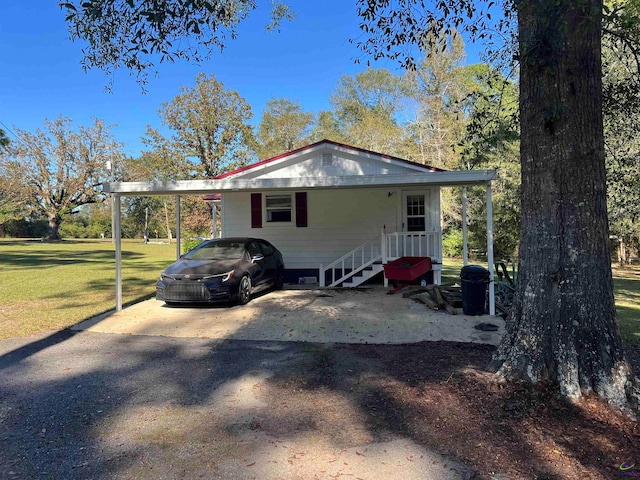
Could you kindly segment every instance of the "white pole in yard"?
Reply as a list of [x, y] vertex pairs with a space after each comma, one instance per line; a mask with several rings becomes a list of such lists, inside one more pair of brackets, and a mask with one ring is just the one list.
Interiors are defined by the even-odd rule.
[[122, 257], [121, 240], [121, 202], [120, 195], [112, 195], [113, 204], [114, 218], [113, 233], [115, 241], [116, 280], [116, 311], [122, 311], [122, 282], [121, 261]]
[[176, 195], [175, 199], [176, 205], [176, 259], [179, 259], [181, 254], [181, 227], [180, 229], [181, 221], [180, 196], [180, 195]]
[[487, 251], [489, 274], [489, 312], [491, 316], [495, 315], [495, 296], [494, 273], [494, 260], [493, 243], [494, 237], [493, 232], [492, 191], [491, 182], [487, 182]]
[[467, 219], [467, 187], [463, 185], [462, 190], [462, 223], [463, 245], [463, 265], [466, 266], [468, 265], [468, 242]]

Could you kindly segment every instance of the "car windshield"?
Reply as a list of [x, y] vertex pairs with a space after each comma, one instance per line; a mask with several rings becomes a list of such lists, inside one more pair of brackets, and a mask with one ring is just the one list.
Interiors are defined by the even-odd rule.
[[196, 260], [214, 260], [218, 259], [231, 260], [236, 260], [242, 258], [244, 251], [244, 246], [242, 243], [234, 242], [207, 242], [197, 247], [186, 254], [184, 258]]

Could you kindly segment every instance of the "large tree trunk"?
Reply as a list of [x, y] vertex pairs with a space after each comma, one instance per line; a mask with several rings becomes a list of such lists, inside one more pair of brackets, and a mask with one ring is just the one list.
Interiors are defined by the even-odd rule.
[[62, 218], [56, 213], [48, 213], [48, 230], [47, 234], [46, 239], [51, 240], [60, 240], [59, 233], [59, 227], [62, 222]]
[[522, 188], [522, 219], [517, 296], [507, 323], [507, 331], [492, 364], [500, 376], [510, 379], [522, 379], [535, 382], [549, 380], [558, 384], [563, 395], [575, 398], [592, 391], [623, 407], [631, 390], [631, 374], [625, 359], [616, 321], [612, 282], [606, 199], [605, 161], [602, 116], [600, 41], [602, 3], [596, 0], [523, 0], [518, 3], [521, 71], [520, 90]]

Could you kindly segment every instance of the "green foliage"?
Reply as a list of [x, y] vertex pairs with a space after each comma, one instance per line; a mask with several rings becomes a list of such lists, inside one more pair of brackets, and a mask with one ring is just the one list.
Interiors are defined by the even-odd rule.
[[99, 185], [109, 178], [111, 173], [107, 169], [107, 162], [120, 163], [122, 158], [121, 147], [113, 138], [108, 127], [101, 120], [95, 119], [90, 127], [72, 127], [71, 119], [62, 116], [53, 121], [45, 120], [45, 130], [31, 133], [17, 129], [17, 134], [20, 140], [13, 145], [8, 155], [0, 155], [0, 179], [3, 189], [0, 198], [10, 199], [12, 209], [25, 214], [34, 214], [48, 218], [49, 226], [48, 238], [57, 239], [59, 226], [65, 217], [77, 211], [80, 206], [100, 202], [105, 200]]
[[88, 238], [87, 230], [85, 226], [74, 223], [67, 223], [62, 224], [59, 230], [60, 238], [72, 238], [79, 239]]
[[421, 163], [445, 169], [460, 169], [460, 154], [458, 146], [464, 134], [468, 120], [465, 101], [470, 92], [478, 88], [475, 84], [475, 80], [463, 66], [465, 57], [464, 44], [458, 33], [454, 32], [450, 35], [438, 35], [433, 38], [434, 48], [413, 71], [406, 72], [404, 80], [404, 87], [411, 106], [407, 115], [409, 119], [407, 129], [417, 148], [413, 156]]
[[59, 233], [62, 238], [85, 239], [90, 239], [111, 238], [111, 225], [110, 210], [97, 205], [90, 206], [86, 206], [78, 213], [64, 218], [64, 222], [60, 226]]
[[8, 220], [0, 225], [0, 236], [12, 238], [36, 238], [40, 239], [46, 236], [48, 228], [47, 220], [35, 218], [22, 218], [20, 219], [16, 219]]
[[337, 128], [346, 143], [363, 148], [394, 155], [402, 155], [401, 148], [405, 136], [404, 131], [395, 118], [404, 97], [402, 78], [385, 69], [368, 69], [354, 77], [343, 75], [330, 98], [333, 109], [333, 116], [325, 115], [321, 119], [324, 123], [323, 128]]
[[[145, 224], [147, 227], [147, 234], [148, 238], [155, 239], [169, 238], [169, 231], [173, 232], [175, 228], [175, 204], [173, 198], [162, 196], [154, 197], [128, 197], [123, 207], [126, 217], [122, 225], [124, 234], [127, 238], [143, 238], [145, 234]], [[189, 211], [187, 208], [184, 213], [187, 217]]]
[[610, 0], [604, 3], [602, 55], [603, 71], [603, 109], [606, 116], [612, 115], [636, 115], [640, 107], [640, 3], [636, 0]]
[[604, 118], [606, 153], [608, 206], [610, 233], [618, 238], [621, 243], [621, 257], [627, 257], [640, 248], [640, 140], [640, 124], [637, 120], [637, 113], [640, 108], [640, 73], [638, 55], [640, 47], [640, 5], [636, 2], [609, 2], [605, 8], [607, 13], [605, 17], [606, 25], [603, 43], [603, 68]]
[[425, 2], [421, 0], [398, 0], [394, 2], [387, 0], [357, 0], [358, 16], [363, 20], [359, 27], [364, 34], [362, 39], [355, 42], [358, 48], [375, 60], [386, 58], [397, 61], [405, 70], [415, 70], [419, 62], [415, 60], [425, 53], [429, 54], [437, 52], [438, 37], [451, 35], [455, 32], [465, 33], [474, 41], [482, 41], [488, 46], [486, 54], [496, 61], [511, 62], [515, 55], [515, 1], [497, 2], [490, 0], [442, 0], [435, 2]]
[[[510, 81], [488, 65], [480, 64], [467, 67], [466, 71], [472, 80], [473, 87], [466, 100], [470, 106], [469, 119], [464, 136], [460, 143], [462, 164], [467, 169], [482, 168], [498, 169], [498, 177], [492, 187], [494, 237], [494, 252], [497, 258], [512, 258], [516, 256], [520, 232], [520, 185], [521, 181], [520, 168], [518, 111], [518, 85]], [[486, 250], [486, 191], [482, 188], [468, 188], [470, 218], [469, 229], [469, 241], [472, 249]]]
[[5, 148], [9, 146], [10, 141], [5, 132], [3, 129], [0, 129], [0, 147], [1, 147]]
[[[84, 45], [82, 65], [86, 69], [97, 67], [110, 76], [116, 69], [123, 68], [134, 72], [142, 85], [146, 84], [147, 72], [157, 62], [171, 62], [182, 60], [198, 63], [208, 58], [214, 50], [223, 49], [229, 39], [235, 38], [238, 24], [247, 18], [257, 7], [257, 0], [233, 0], [222, 2], [207, 0], [174, 0], [170, 1], [140, 0], [59, 0], [60, 7], [65, 10], [68, 27], [72, 40], [81, 40]], [[277, 29], [281, 22], [293, 19], [293, 14], [287, 5], [275, 0], [272, 4], [270, 24], [266, 25], [267, 30]]]
[[255, 141], [252, 128], [249, 123], [252, 117], [251, 107], [236, 91], [227, 89], [212, 75], [199, 74], [196, 79], [196, 85], [192, 88], [182, 87], [181, 92], [170, 102], [163, 104], [159, 112], [165, 124], [173, 130], [172, 147], [183, 156], [198, 159], [197, 171], [200, 178], [212, 178], [226, 171], [240, 167], [255, 159]]
[[310, 140], [310, 130], [314, 120], [314, 114], [303, 111], [299, 103], [284, 98], [274, 99], [267, 102], [258, 131], [258, 153], [260, 158], [269, 158], [281, 153], [284, 153], [308, 144]]
[[636, 119], [622, 114], [617, 115], [612, 113], [605, 120], [606, 129], [605, 134], [607, 149], [607, 185], [609, 222], [611, 234], [617, 236], [626, 248], [631, 247], [636, 251], [640, 241], [640, 142], [638, 138], [638, 125]]
[[461, 230], [450, 228], [443, 236], [442, 247], [444, 256], [449, 258], [454, 257], [458, 257], [462, 256], [463, 252], [463, 235]]
[[333, 111], [320, 111], [317, 116], [316, 122], [311, 133], [311, 140], [315, 142], [326, 139], [342, 143], [346, 143], [348, 142], [343, 131], [342, 133], [340, 123]]
[[146, 148], [138, 158], [126, 158], [124, 165], [124, 180], [129, 181], [172, 181], [189, 179], [195, 167], [189, 162], [185, 153], [181, 152], [179, 146], [173, 141], [166, 138], [157, 130], [148, 125], [142, 141]]

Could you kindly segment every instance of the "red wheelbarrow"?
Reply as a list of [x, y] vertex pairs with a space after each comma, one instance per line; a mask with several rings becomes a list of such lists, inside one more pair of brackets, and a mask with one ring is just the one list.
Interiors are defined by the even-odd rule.
[[393, 294], [405, 287], [415, 282], [422, 277], [426, 276], [427, 273], [432, 270], [431, 257], [401, 257], [383, 266], [385, 277], [392, 282], [393, 288], [387, 293]]

